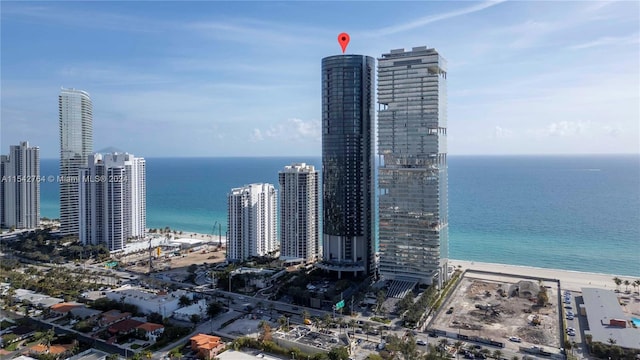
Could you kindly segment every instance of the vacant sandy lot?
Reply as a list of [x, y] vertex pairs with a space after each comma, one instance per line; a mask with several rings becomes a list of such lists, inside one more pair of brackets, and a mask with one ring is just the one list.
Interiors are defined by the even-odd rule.
[[[467, 274], [461, 281], [433, 324], [434, 328], [464, 335], [481, 337], [503, 342], [507, 348], [515, 349], [519, 346], [541, 345], [559, 348], [559, 332], [556, 283], [545, 283], [548, 297], [552, 304], [542, 307], [536, 306], [535, 295], [529, 297], [526, 291], [520, 296], [515, 292], [516, 286], [521, 279], [514, 277], [512, 281], [505, 282], [482, 278], [479, 274]], [[513, 343], [507, 339], [512, 336], [522, 338], [522, 343]], [[536, 295], [538, 282], [532, 282], [535, 293]], [[452, 307], [450, 314], [445, 313]], [[524, 289], [526, 284], [520, 283]]]
[[[156, 271], [164, 271], [171, 270], [184, 271], [186, 276], [188, 267], [192, 264], [200, 265], [205, 263], [210, 264], [222, 263], [225, 259], [225, 248], [217, 249], [217, 246], [210, 246], [209, 250], [193, 252], [186, 252], [181, 256], [175, 256], [167, 258], [153, 259], [153, 266]], [[145, 274], [149, 272], [148, 257], [138, 257], [143, 262], [132, 266], [126, 268], [131, 271]]]

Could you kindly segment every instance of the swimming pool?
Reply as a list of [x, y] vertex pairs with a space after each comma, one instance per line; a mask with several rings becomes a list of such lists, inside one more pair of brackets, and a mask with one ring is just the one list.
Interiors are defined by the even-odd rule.
[[636, 327], [640, 327], [640, 319], [638, 318], [632, 317], [631, 320], [632, 322]]

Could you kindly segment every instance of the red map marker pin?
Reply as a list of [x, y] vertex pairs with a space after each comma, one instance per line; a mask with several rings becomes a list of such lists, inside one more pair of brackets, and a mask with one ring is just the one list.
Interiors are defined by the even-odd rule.
[[343, 54], [344, 53], [349, 43], [350, 39], [349, 35], [348, 34], [343, 32], [344, 33], [339, 34], [338, 37], [338, 41], [342, 49]]

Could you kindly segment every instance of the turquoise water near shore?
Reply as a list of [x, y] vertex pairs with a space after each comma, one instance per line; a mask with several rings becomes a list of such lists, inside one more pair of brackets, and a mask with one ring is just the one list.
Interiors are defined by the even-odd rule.
[[[449, 156], [449, 199], [450, 257], [457, 259], [624, 275], [640, 277], [640, 155], [590, 156]], [[215, 221], [222, 223], [222, 233], [226, 232], [226, 194], [231, 188], [254, 182], [266, 182], [277, 184], [278, 171], [292, 162], [306, 162], [320, 168], [321, 157], [271, 157], [267, 158], [147, 158], [147, 225], [151, 228], [170, 226], [175, 229], [212, 234]], [[41, 190], [41, 216], [58, 218], [58, 186], [54, 183], [43, 183]], [[42, 159], [41, 175], [58, 175], [58, 159]]]

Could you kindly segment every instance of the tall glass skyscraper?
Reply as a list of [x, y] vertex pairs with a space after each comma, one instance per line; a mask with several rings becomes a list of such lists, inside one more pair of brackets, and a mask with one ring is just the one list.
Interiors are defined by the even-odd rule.
[[373, 275], [375, 271], [374, 212], [375, 195], [374, 162], [374, 76], [375, 60], [371, 57], [359, 55], [338, 55], [322, 59], [322, 114], [323, 212], [323, 261], [317, 266], [323, 269], [338, 272], [339, 276], [345, 273]]
[[73, 89], [62, 89], [59, 95], [59, 118], [60, 140], [60, 231], [62, 235], [79, 235], [79, 229], [79, 168], [87, 167], [88, 156], [93, 152], [92, 125], [92, 104], [89, 94], [84, 91]]
[[385, 54], [378, 61], [378, 150], [381, 157], [379, 172], [379, 219], [380, 273], [385, 279], [430, 284], [441, 286], [448, 276], [448, 227], [447, 152], [446, 135], [447, 131], [446, 62], [434, 48], [418, 47], [406, 52], [402, 48]]

